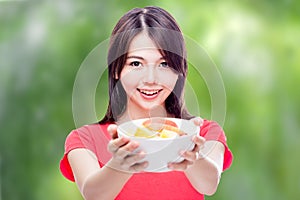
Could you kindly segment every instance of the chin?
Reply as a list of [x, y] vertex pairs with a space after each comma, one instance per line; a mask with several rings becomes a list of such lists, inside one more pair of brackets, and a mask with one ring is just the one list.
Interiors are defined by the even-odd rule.
[[164, 104], [153, 104], [151, 105], [142, 105], [141, 108], [146, 111], [149, 112], [151, 112], [156, 111], [161, 113], [165, 113], [166, 111]]

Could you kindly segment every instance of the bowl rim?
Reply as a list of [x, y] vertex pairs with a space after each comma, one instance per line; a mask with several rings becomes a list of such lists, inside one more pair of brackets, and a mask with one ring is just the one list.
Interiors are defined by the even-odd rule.
[[[178, 137], [164, 138], [156, 137], [150, 138], [142, 137], [138, 137], [127, 135], [122, 127], [122, 125], [131, 123], [135, 121], [140, 121], [147, 120], [153, 118], [160, 118], [169, 120], [174, 121], [178, 126], [178, 122], [176, 121], [185, 121], [188, 123], [189, 123], [193, 124], [191, 120], [179, 118], [163, 117], [150, 117], [148, 118], [141, 118], [133, 120], [132, 120], [119, 124], [117, 129], [118, 137], [120, 137], [120, 132], [121, 134], [122, 132], [122, 136], [125, 137], [132, 139], [142, 140], [157, 141], [163, 141], [176, 140], [182, 138], [191, 137], [200, 133], [200, 126], [196, 126], [195, 124], [195, 133], [187, 133], [187, 135], [180, 136]], [[120, 131], [121, 129], [121, 132]]]

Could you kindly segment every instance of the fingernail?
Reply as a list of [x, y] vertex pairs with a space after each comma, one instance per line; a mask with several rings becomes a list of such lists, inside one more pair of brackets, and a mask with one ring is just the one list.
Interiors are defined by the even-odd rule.
[[196, 142], [196, 140], [197, 136], [193, 136], [192, 141], [195, 142]]
[[146, 161], [143, 165], [144, 169], [145, 168], [147, 167], [149, 163], [147, 162]]
[[138, 143], [134, 141], [132, 143], [133, 147], [138, 147]]
[[146, 154], [144, 153], [146, 152], [141, 151], [139, 154], [141, 158], [144, 158]]

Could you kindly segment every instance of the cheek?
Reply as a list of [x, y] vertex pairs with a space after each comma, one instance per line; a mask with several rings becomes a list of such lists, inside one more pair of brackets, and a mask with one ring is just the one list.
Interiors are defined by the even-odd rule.
[[129, 92], [127, 91], [132, 90], [133, 87], [134, 89], [135, 84], [132, 80], [131, 82], [129, 78], [125, 78], [120, 80], [122, 84], [122, 85], [126, 92]]
[[174, 74], [166, 74], [159, 80], [161, 80], [161, 84], [163, 85], [171, 91], [173, 90], [177, 81], [178, 77], [178, 75]]
[[130, 73], [130, 72], [128, 73], [124, 72], [126, 73], [121, 73], [120, 78], [120, 80], [124, 89], [125, 89], [126, 93], [129, 93], [137, 87], [138, 83], [137, 77], [133, 74], [135, 73]]

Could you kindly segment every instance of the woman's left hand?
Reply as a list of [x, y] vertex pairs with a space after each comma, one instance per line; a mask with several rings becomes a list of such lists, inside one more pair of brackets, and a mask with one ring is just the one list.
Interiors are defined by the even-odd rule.
[[[192, 139], [192, 140], [195, 144], [195, 147], [190, 151], [184, 151], [180, 152], [180, 154], [184, 159], [182, 162], [178, 163], [169, 163], [168, 166], [170, 169], [175, 170], [182, 171], [186, 170], [189, 166], [194, 164], [196, 160], [198, 160], [201, 153], [202, 152], [200, 152], [203, 147], [205, 142], [205, 138], [200, 136], [197, 133]], [[201, 126], [203, 122], [204, 121], [200, 118], [194, 118], [190, 120], [192, 120], [196, 126]]]

